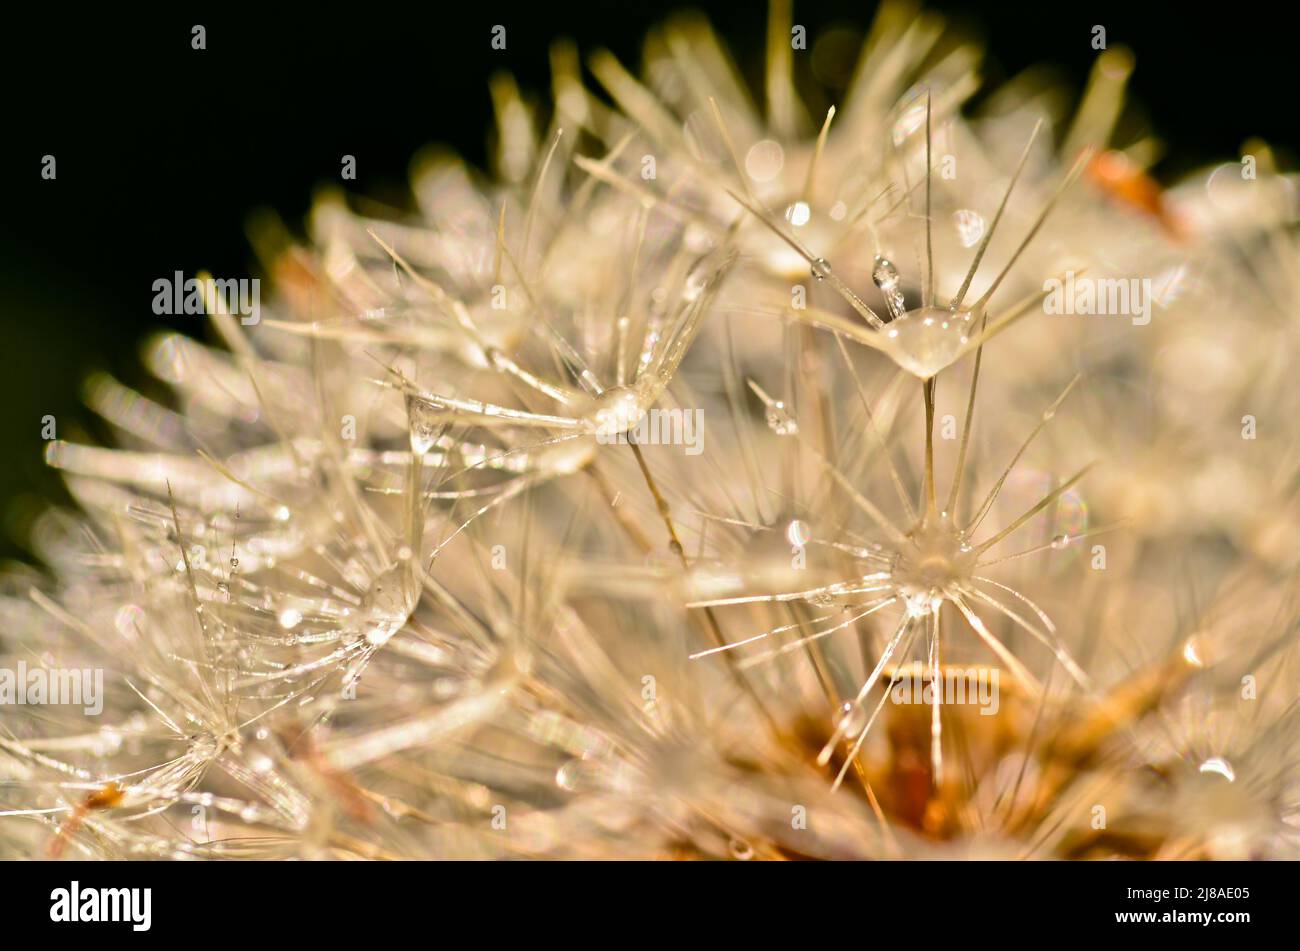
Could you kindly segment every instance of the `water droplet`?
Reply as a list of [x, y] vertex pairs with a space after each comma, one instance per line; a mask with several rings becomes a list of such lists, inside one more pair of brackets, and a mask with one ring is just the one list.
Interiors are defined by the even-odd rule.
[[883, 256], [875, 255], [872, 277], [873, 281], [883, 295], [892, 320], [897, 320], [903, 317], [906, 312], [904, 297], [901, 287], [901, 278], [895, 265]]
[[140, 606], [133, 604], [126, 604], [119, 608], [115, 617], [115, 626], [117, 630], [123, 637], [133, 640], [138, 636], [145, 620], [145, 612]]
[[609, 389], [594, 400], [590, 411], [586, 414], [585, 421], [590, 432], [599, 437], [615, 436], [636, 426], [645, 414], [640, 393], [633, 386], [623, 386]]
[[880, 332], [881, 348], [898, 366], [923, 380], [929, 379], [958, 360], [967, 352], [974, 316], [970, 311], [951, 311], [945, 308], [928, 306], [915, 309], [897, 318]]
[[100, 729], [99, 740], [95, 748], [95, 754], [102, 756], [108, 756], [120, 750], [123, 745], [123, 736], [121, 732], [110, 727]]
[[1229, 782], [1235, 782], [1235, 771], [1227, 761], [1219, 757], [1213, 757], [1202, 763], [1199, 768], [1199, 772], [1203, 774], [1211, 773], [1219, 775], [1223, 777]]
[[785, 212], [785, 218], [793, 227], [800, 227], [806, 224], [810, 220], [811, 214], [810, 207], [805, 201], [798, 201], [788, 206]]
[[752, 846], [747, 842], [738, 838], [732, 838], [729, 844], [729, 850], [734, 859], [741, 861], [747, 861], [753, 858], [754, 854]]
[[555, 781], [558, 787], [568, 792], [575, 792], [590, 788], [594, 785], [600, 771], [599, 762], [590, 758], [576, 757], [563, 763], [556, 772]]
[[398, 565], [375, 578], [362, 602], [358, 620], [364, 637], [372, 645], [379, 646], [387, 642], [406, 622], [415, 604], [416, 594], [408, 577], [407, 565]]
[[709, 230], [697, 222], [692, 222], [687, 225], [683, 235], [683, 244], [692, 254], [701, 255], [715, 247], [717, 242]]
[[798, 433], [798, 425], [796, 420], [790, 415], [782, 401], [774, 401], [766, 406], [766, 417], [767, 425], [779, 436], [793, 435]]
[[291, 630], [297, 626], [303, 618], [301, 612], [293, 608], [288, 608], [280, 612], [278, 618], [278, 622], [281, 627], [286, 630]]
[[972, 247], [980, 241], [985, 231], [985, 222], [982, 216], [970, 209], [961, 209], [954, 212], [952, 218], [958, 233], [959, 240], [964, 247]]
[[1270, 192], [1254, 180], [1243, 178], [1241, 163], [1230, 162], [1216, 168], [1205, 180], [1205, 190], [1211, 208], [1222, 221], [1235, 223], [1247, 220], [1258, 220]]
[[837, 727], [843, 736], [850, 739], [856, 738], [866, 726], [868, 713], [863, 705], [852, 701], [846, 701], [841, 705], [840, 716]]
[[770, 181], [779, 175], [784, 165], [784, 152], [780, 144], [773, 140], [767, 139], [756, 143], [747, 151], [744, 163], [746, 172], [755, 182], [765, 182]]
[[892, 137], [895, 145], [900, 146], [914, 132], [924, 126], [926, 115], [926, 105], [925, 98], [918, 90], [911, 94], [910, 100], [901, 109], [899, 117], [895, 122], [892, 131]]
[[790, 544], [796, 547], [804, 547], [811, 538], [811, 533], [807, 524], [795, 518], [788, 524], [786, 532], [786, 537]]
[[409, 435], [410, 445], [413, 452], [422, 456], [432, 448], [438, 436], [439, 420], [440, 414], [436, 407], [424, 401], [408, 397], [407, 408], [410, 430]]
[[1067, 534], [1060, 534], [1053, 537], [1050, 544], [1053, 549], [1060, 550], [1066, 548], [1070, 541], [1070, 536]]
[[686, 275], [682, 292], [682, 299], [687, 302], [693, 302], [698, 300], [710, 283], [711, 274], [705, 269], [698, 267]]
[[830, 263], [824, 258], [816, 258], [811, 265], [811, 273], [814, 278], [819, 281], [824, 281], [831, 271]]

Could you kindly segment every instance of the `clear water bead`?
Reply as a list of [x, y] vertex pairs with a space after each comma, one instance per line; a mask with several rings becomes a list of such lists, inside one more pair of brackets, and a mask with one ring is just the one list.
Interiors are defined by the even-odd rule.
[[900, 274], [894, 264], [880, 255], [876, 255], [871, 278], [884, 297], [891, 320], [898, 320], [904, 317], [906, 313], [904, 296], [902, 291]]
[[406, 565], [399, 565], [377, 576], [363, 599], [359, 614], [359, 621], [363, 635], [370, 644], [377, 646], [384, 645], [406, 622], [416, 602], [414, 585], [408, 576], [409, 572]]
[[1203, 762], [1199, 767], [1200, 774], [1214, 774], [1222, 777], [1229, 782], [1234, 782], [1236, 777], [1235, 769], [1224, 759], [1220, 757], [1212, 757]]
[[925, 125], [926, 119], [926, 101], [922, 97], [919, 91], [914, 91], [909, 96], [905, 104], [901, 108], [892, 128], [892, 138], [895, 146], [901, 146], [909, 136]]
[[942, 307], [927, 306], [912, 310], [897, 318], [880, 332], [881, 349], [901, 368], [921, 379], [928, 380], [963, 356], [968, 348], [974, 322], [973, 312], [963, 310], [954, 312]]
[[798, 426], [797, 422], [786, 409], [783, 401], [774, 401], [766, 407], [766, 418], [767, 424], [776, 435], [783, 436], [794, 435], [798, 433]]
[[837, 726], [840, 733], [850, 739], [856, 738], [865, 727], [868, 717], [868, 712], [862, 704], [851, 701], [847, 701], [842, 704], [840, 711], [840, 716]]
[[621, 386], [611, 388], [593, 400], [590, 411], [585, 415], [584, 421], [590, 433], [599, 437], [616, 436], [636, 427], [646, 413], [645, 396], [636, 386]]
[[985, 231], [985, 222], [982, 216], [970, 209], [961, 209], [954, 212], [952, 218], [957, 231], [959, 240], [964, 247], [972, 247], [980, 241]]
[[751, 845], [742, 839], [738, 838], [732, 838], [729, 843], [729, 850], [733, 858], [738, 861], [750, 861], [754, 856], [754, 851]]
[[440, 413], [434, 406], [421, 400], [408, 398], [407, 407], [410, 431], [409, 438], [412, 451], [419, 455], [424, 455], [432, 448], [437, 439]]
[[561, 789], [567, 792], [585, 792], [600, 788], [603, 772], [602, 763], [594, 758], [584, 756], [570, 759], [558, 768], [555, 775], [555, 784]]
[[790, 521], [785, 532], [786, 538], [791, 545], [797, 547], [804, 547], [811, 539], [811, 531], [807, 523], [797, 519]]

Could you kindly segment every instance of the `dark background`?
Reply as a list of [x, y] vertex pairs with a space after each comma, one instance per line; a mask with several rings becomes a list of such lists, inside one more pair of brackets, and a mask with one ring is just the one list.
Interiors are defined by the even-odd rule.
[[[251, 259], [243, 229], [248, 212], [268, 206], [299, 228], [315, 183], [337, 182], [342, 154], [358, 158], [357, 192], [400, 202], [409, 157], [424, 144], [444, 142], [482, 166], [492, 112], [486, 81], [494, 70], [512, 70], [526, 91], [549, 94], [548, 45], [557, 36], [573, 38], [584, 56], [603, 45], [636, 69], [643, 33], [675, 8], [703, 9], [753, 82], [761, 79], [766, 3], [509, 3], [492, 1], [454, 5], [323, 4], [301, 13], [200, 3], [187, 10], [89, 16], [49, 2], [38, 12], [7, 13], [0, 42], [4, 103], [0, 192], [0, 557], [20, 555], [23, 527], [42, 500], [63, 498], [57, 477], [41, 462], [40, 417], [54, 414], [60, 438], [102, 439], [107, 435], [80, 403], [80, 383], [91, 369], [107, 369], [131, 385], [148, 385], [137, 358], [141, 338], [163, 324], [201, 334], [196, 318], [163, 319], [151, 313], [152, 281], [175, 270], [233, 276], [250, 273]], [[1155, 171], [1166, 180], [1203, 162], [1235, 155], [1246, 137], [1258, 135], [1277, 145], [1295, 145], [1297, 72], [1291, 18], [1265, 5], [1120, 4], [978, 3], [944, 0], [931, 4], [988, 46], [984, 72], [992, 84], [1033, 64], [1053, 63], [1079, 89], [1096, 54], [1089, 46], [1093, 24], [1105, 25], [1109, 45], [1126, 44], [1138, 53], [1130, 93], [1171, 154]], [[874, 2], [796, 3], [794, 21], [807, 26], [810, 43], [828, 25], [869, 26]], [[499, 22], [508, 28], [508, 50], [490, 50], [490, 29]], [[207, 27], [207, 50], [192, 51], [189, 29], [198, 22]], [[40, 179], [41, 155], [57, 156], [57, 180]]]

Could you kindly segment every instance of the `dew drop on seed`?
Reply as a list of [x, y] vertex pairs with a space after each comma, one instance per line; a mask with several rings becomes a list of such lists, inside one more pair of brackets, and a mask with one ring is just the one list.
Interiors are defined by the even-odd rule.
[[973, 313], [965, 310], [955, 312], [941, 307], [927, 306], [914, 309], [897, 318], [880, 332], [881, 349], [901, 368], [921, 379], [928, 380], [963, 356], [967, 351], [974, 319]]
[[702, 269], [695, 269], [686, 276], [682, 292], [682, 299], [689, 303], [697, 301], [702, 295], [710, 283], [710, 274]]
[[776, 435], [783, 436], [798, 434], [798, 426], [797, 422], [786, 409], [783, 401], [774, 401], [766, 407], [766, 418], [767, 424]]
[[926, 102], [919, 92], [914, 91], [910, 95], [910, 100], [901, 110], [892, 130], [892, 138], [895, 146], [901, 146], [911, 134], [924, 126], [926, 118]]
[[145, 620], [145, 612], [140, 606], [133, 604], [125, 604], [117, 611], [114, 624], [118, 632], [123, 636], [134, 641]]
[[1203, 762], [1199, 767], [1199, 772], [1203, 774], [1215, 774], [1221, 776], [1229, 782], [1235, 781], [1236, 776], [1235, 771], [1231, 765], [1225, 760], [1219, 757], [1213, 757]]
[[422, 456], [430, 450], [436, 441], [439, 415], [437, 410], [428, 403], [408, 397], [407, 406], [410, 430], [409, 435], [410, 445], [413, 452]]
[[811, 214], [810, 207], [805, 201], [798, 201], [788, 206], [785, 212], [785, 218], [793, 227], [800, 227], [806, 224], [810, 220]]
[[786, 532], [786, 538], [792, 546], [803, 548], [811, 538], [811, 532], [806, 522], [796, 519], [788, 524]]
[[400, 565], [382, 573], [373, 581], [362, 602], [359, 615], [359, 621], [363, 635], [370, 644], [377, 646], [383, 645], [405, 624], [414, 606], [415, 599], [409, 589], [406, 565]]
[[753, 858], [754, 853], [751, 845], [740, 838], [733, 838], [729, 844], [729, 850], [734, 859], [741, 861], [747, 861]]
[[747, 152], [744, 162], [745, 170], [751, 179], [759, 183], [770, 181], [779, 176], [784, 164], [784, 150], [778, 142], [770, 139], [764, 139], [754, 144]]
[[574, 792], [590, 787], [595, 778], [597, 771], [597, 767], [593, 760], [577, 757], [567, 761], [558, 768], [555, 777], [556, 786], [568, 792]]
[[846, 737], [852, 739], [857, 737], [866, 726], [867, 712], [862, 704], [847, 700], [841, 707], [839, 720], [837, 726], [840, 732]]
[[873, 281], [883, 295], [892, 320], [898, 320], [906, 314], [904, 296], [902, 292], [900, 275], [894, 264], [880, 255], [875, 255], [872, 277]]
[[972, 247], [981, 240], [985, 231], [985, 222], [982, 216], [970, 209], [961, 209], [953, 213], [953, 221], [957, 231], [959, 240], [964, 247]]
[[590, 410], [584, 418], [588, 431], [597, 436], [604, 437], [615, 436], [635, 427], [645, 414], [641, 395], [634, 386], [622, 386], [609, 389], [594, 400]]

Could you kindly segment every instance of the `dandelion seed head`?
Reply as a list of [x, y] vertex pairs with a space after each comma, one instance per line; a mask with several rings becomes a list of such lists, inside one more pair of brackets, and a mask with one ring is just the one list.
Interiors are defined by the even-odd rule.
[[891, 581], [897, 588], [907, 604], [909, 612], [916, 617], [924, 617], [938, 609], [945, 597], [945, 592], [969, 582], [978, 556], [961, 531], [951, 524], [951, 519], [943, 515], [932, 524], [924, 523], [911, 533], [900, 550], [891, 572]]
[[[111, 670], [100, 723], [56, 706], [6, 717], [0, 755], [0, 816], [0, 854], [34, 856], [58, 846], [82, 857], [511, 858], [1271, 857], [1300, 855], [1294, 714], [1294, 634], [1295, 500], [1278, 494], [1292, 472], [1288, 378], [1300, 347], [1289, 312], [1300, 255], [1284, 221], [1294, 182], [1267, 169], [1249, 189], [1229, 181], [1234, 164], [1163, 191], [1110, 135], [1131, 58], [1104, 56], [1067, 134], [1042, 124], [1039, 100], [1006, 88], [996, 114], [971, 123], [962, 104], [978, 86], [970, 55], [931, 63], [896, 9], [876, 27], [889, 69], [868, 56], [833, 109], [813, 115], [795, 93], [749, 97], [700, 20], [671, 20], [639, 76], [599, 53], [591, 69], [609, 97], [588, 95], [571, 49], [555, 55], [557, 115], [542, 129], [511, 78], [493, 82], [496, 177], [480, 177], [446, 155], [415, 162], [412, 213], [381, 212], [336, 190], [319, 198], [302, 244], [277, 240], [264, 265], [274, 285], [261, 327], [214, 321], [212, 344], [169, 333], [148, 342], [145, 363], [176, 397], [165, 406], [101, 376], [86, 397], [120, 437], [116, 450], [55, 440], [45, 450], [81, 509], [37, 518], [32, 545], [51, 573], [0, 573], [0, 652]], [[1046, 278], [1081, 261], [1161, 281], [1152, 324], [1036, 318], [1033, 300]], [[699, 412], [708, 433], [697, 456], [684, 439], [625, 446], [652, 410]], [[1104, 836], [1073, 806], [1103, 782], [1118, 810]], [[1249, 413], [1270, 436], [1225, 453]], [[953, 701], [946, 686], [959, 675], [986, 703]], [[815, 822], [792, 824], [791, 803], [806, 805]], [[208, 830], [191, 829], [193, 806], [207, 810]], [[942, 174], [951, 147], [962, 174]], [[1102, 159], [1071, 166], [1089, 145]], [[787, 87], [779, 60], [768, 88]]]

